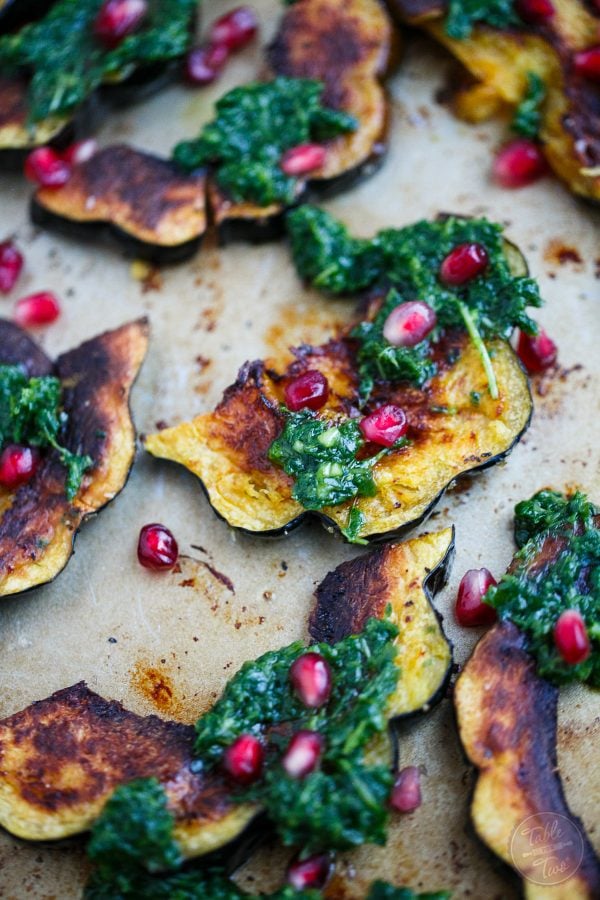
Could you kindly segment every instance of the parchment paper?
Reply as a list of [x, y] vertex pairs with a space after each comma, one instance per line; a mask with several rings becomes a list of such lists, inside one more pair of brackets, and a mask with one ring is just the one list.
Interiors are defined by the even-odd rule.
[[[242, 661], [305, 635], [312, 590], [330, 568], [357, 553], [314, 525], [276, 543], [237, 535], [213, 514], [195, 479], [184, 470], [155, 461], [140, 453], [123, 495], [83, 529], [67, 569], [52, 584], [0, 603], [0, 717], [81, 679], [104, 696], [121, 700], [139, 714], [151, 711], [189, 723], [208, 707]], [[451, 611], [458, 581], [466, 568], [484, 565], [501, 575], [512, 554], [511, 522], [514, 503], [542, 486], [580, 486], [600, 503], [599, 216], [551, 179], [513, 193], [492, 186], [488, 178], [493, 149], [506, 133], [499, 123], [475, 127], [460, 123], [433, 100], [450, 69], [447, 57], [420, 38], [413, 42], [390, 86], [393, 106], [390, 157], [371, 181], [324, 205], [362, 236], [444, 211], [482, 215], [507, 223], [507, 235], [524, 250], [547, 303], [537, 318], [559, 342], [562, 377], [536, 383], [533, 427], [507, 461], [445, 498], [424, 530], [456, 523], [457, 555], [450, 584], [436, 600], [461, 664], [479, 635], [456, 626]], [[44, 347], [53, 354], [145, 312], [152, 318], [151, 348], [132, 398], [138, 431], [150, 432], [161, 419], [170, 425], [212, 407], [243, 362], [300, 340], [317, 341], [352, 313], [350, 301], [328, 301], [299, 285], [284, 244], [207, 246], [190, 262], [154, 274], [144, 285], [131, 276], [130, 263], [116, 251], [37, 232], [27, 220], [28, 187], [16, 176], [0, 176], [0, 236], [14, 233], [26, 256], [26, 271], [11, 298], [0, 300], [0, 315], [10, 315], [15, 298], [35, 290], [52, 289], [63, 299], [63, 317], [39, 334]], [[406, 728], [401, 744], [402, 762], [423, 767], [423, 806], [393, 825], [387, 848], [366, 847], [343, 858], [337, 866], [349, 898], [362, 897], [371, 878], [382, 877], [423, 890], [451, 888], [455, 898], [511, 898], [518, 895], [516, 884], [475, 839], [468, 826], [469, 771], [458, 744], [450, 702], [446, 699], [432, 714]], [[102, 144], [122, 140], [166, 154], [178, 139], [195, 135], [222, 91], [257, 75], [261, 58], [257, 47], [237, 55], [218, 84], [202, 91], [175, 87], [143, 104], [114, 116], [99, 134]], [[592, 841], [600, 848], [599, 796], [600, 697], [581, 688], [562, 691], [559, 741], [561, 770], [572, 809], [585, 820]], [[0, 833], [0, 898], [79, 898], [86, 871], [82, 840], [47, 846], [22, 843]], [[185, 555], [180, 573], [154, 575], [139, 567], [134, 551], [140, 526], [152, 520], [172, 528]], [[278, 886], [287, 855], [268, 847], [239, 876], [247, 888]], [[266, 41], [282, 8], [273, 0], [256, 0]], [[218, 0], [205, 6], [206, 21], [234, 5]], [[230, 579], [232, 591], [208, 566]]]

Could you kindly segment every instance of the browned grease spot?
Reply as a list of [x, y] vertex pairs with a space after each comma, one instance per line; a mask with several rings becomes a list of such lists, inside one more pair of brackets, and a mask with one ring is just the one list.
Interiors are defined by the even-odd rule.
[[302, 342], [315, 344], [341, 331], [344, 323], [337, 317], [320, 309], [316, 306], [306, 307], [299, 307], [297, 303], [289, 303], [278, 308], [276, 320], [268, 327], [264, 335], [264, 341], [268, 350], [275, 355], [279, 355], [283, 348], [296, 345]]
[[562, 266], [571, 263], [579, 268], [583, 265], [583, 261], [577, 249], [565, 243], [563, 239], [559, 238], [554, 238], [548, 241], [544, 250], [544, 260], [551, 264]]
[[163, 670], [143, 662], [138, 662], [130, 672], [130, 682], [133, 689], [156, 708], [159, 712], [174, 714], [178, 706], [178, 702], [175, 696], [172, 682], [168, 675]]
[[154, 291], [159, 291], [162, 289], [164, 281], [163, 276], [159, 268], [155, 266], [149, 266], [147, 272], [142, 279], [141, 284], [142, 293], [145, 294]]

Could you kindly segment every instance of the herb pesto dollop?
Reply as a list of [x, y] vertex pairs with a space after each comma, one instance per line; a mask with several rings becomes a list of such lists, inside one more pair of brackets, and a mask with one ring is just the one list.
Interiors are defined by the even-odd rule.
[[93, 465], [92, 457], [71, 452], [58, 441], [67, 421], [66, 413], [61, 409], [61, 398], [62, 390], [60, 380], [52, 376], [46, 376], [29, 378], [19, 366], [0, 365], [0, 449], [12, 443], [55, 450], [67, 471], [65, 492], [68, 499], [73, 499], [79, 488], [85, 471]]
[[50, 116], [60, 116], [71, 113], [104, 81], [127, 76], [133, 68], [170, 60], [182, 56], [190, 45], [192, 33], [191, 27], [198, 0], [150, 0], [148, 12], [137, 32], [128, 36], [114, 49], [107, 50], [94, 35], [93, 25], [103, 0], [59, 0], [41, 20], [25, 25], [17, 33], [0, 36], [0, 72], [31, 74], [28, 97], [30, 122], [37, 122]]
[[[510, 572], [504, 575], [497, 586], [490, 588], [484, 599], [497, 609], [500, 618], [510, 620], [526, 634], [529, 640], [529, 649], [536, 659], [539, 674], [556, 683], [581, 681], [600, 688], [600, 526], [600, 509], [592, 504], [583, 493], [567, 496], [545, 489], [515, 507], [515, 539], [519, 548]], [[578, 609], [585, 622], [592, 651], [585, 661], [577, 665], [567, 665], [560, 656], [553, 641], [553, 630], [559, 615], [569, 609]]]
[[249, 84], [233, 89], [216, 103], [216, 118], [205, 126], [197, 139], [179, 143], [174, 149], [173, 158], [180, 167], [189, 172], [206, 165], [214, 166], [216, 183], [235, 202], [249, 201], [264, 206], [274, 203], [290, 204], [295, 199], [298, 177], [285, 174], [279, 165], [285, 150], [310, 142], [321, 142], [356, 129], [358, 121], [350, 114], [323, 106], [321, 101], [324, 85], [320, 82], [306, 79], [279, 77], [270, 82]]
[[546, 96], [546, 89], [543, 79], [535, 73], [530, 72], [527, 76], [527, 88], [524, 96], [516, 109], [511, 125], [513, 132], [536, 141], [538, 137], [542, 119], [542, 105]]
[[448, 36], [457, 39], [464, 39], [469, 37], [475, 24], [484, 24], [496, 28], [504, 30], [512, 27], [523, 28], [524, 23], [515, 10], [514, 0], [449, 0], [448, 11], [445, 21], [445, 29]]

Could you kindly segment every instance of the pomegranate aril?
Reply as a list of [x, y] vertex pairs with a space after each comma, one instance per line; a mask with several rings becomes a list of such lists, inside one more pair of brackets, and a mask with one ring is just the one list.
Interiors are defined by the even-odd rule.
[[23, 256], [10, 240], [0, 243], [0, 292], [6, 294], [12, 289], [18, 278], [23, 266]]
[[232, 51], [240, 49], [250, 42], [256, 34], [258, 27], [258, 21], [254, 10], [247, 6], [241, 6], [232, 10], [228, 13], [215, 20], [210, 29], [210, 38], [213, 43], [222, 44]]
[[139, 535], [137, 553], [140, 564], [147, 568], [155, 570], [167, 570], [173, 568], [178, 558], [178, 545], [171, 531], [163, 525], [158, 523], [151, 523], [142, 527]]
[[468, 570], [463, 577], [459, 586], [455, 610], [457, 620], [462, 626], [471, 627], [489, 625], [496, 621], [497, 615], [493, 607], [483, 602], [483, 598], [490, 587], [497, 584], [491, 573], [485, 568]]
[[327, 152], [325, 148], [318, 144], [302, 144], [287, 150], [283, 155], [280, 162], [280, 167], [285, 174], [292, 176], [296, 176], [305, 174], [320, 168], [326, 160]]
[[328, 663], [321, 655], [315, 652], [308, 652], [298, 657], [292, 664], [290, 668], [290, 679], [295, 692], [304, 705], [311, 708], [317, 708], [323, 706], [329, 699], [332, 687], [331, 671]]
[[582, 663], [589, 657], [591, 650], [590, 643], [585, 622], [580, 612], [574, 609], [570, 609], [561, 614], [555, 624], [553, 633], [555, 645], [563, 661], [569, 665], [576, 665]]
[[581, 51], [575, 54], [573, 58], [573, 64], [576, 74], [589, 80], [596, 81], [600, 81], [600, 46], [597, 46]]
[[516, 5], [516, 9], [519, 16], [526, 22], [530, 24], [541, 24], [553, 17], [555, 10], [554, 4], [549, 0], [517, 0]]
[[379, 408], [361, 420], [359, 426], [365, 440], [372, 442], [385, 447], [390, 447], [407, 431], [408, 425], [405, 413], [401, 408], [390, 403]]
[[323, 747], [323, 738], [317, 731], [303, 730], [296, 733], [291, 740], [282, 759], [282, 765], [287, 774], [294, 778], [302, 778], [314, 771], [319, 762]]
[[92, 158], [98, 151], [98, 144], [96, 140], [92, 138], [88, 138], [74, 143], [70, 145], [63, 151], [62, 156], [65, 161], [71, 166], [80, 164], [85, 162]]
[[519, 188], [530, 184], [546, 174], [548, 168], [546, 160], [541, 149], [538, 144], [525, 138], [519, 138], [505, 145], [499, 150], [493, 165], [493, 175], [496, 182], [503, 187], [510, 188]]
[[0, 485], [6, 488], [13, 489], [29, 481], [38, 469], [40, 461], [40, 454], [37, 448], [14, 444], [10, 444], [3, 449], [0, 455]]
[[409, 766], [402, 769], [398, 774], [395, 781], [390, 798], [390, 804], [392, 808], [399, 812], [404, 813], [412, 812], [420, 806], [422, 801], [420, 783], [420, 772], [418, 768], [414, 766]]
[[148, 5], [147, 0], [105, 0], [98, 13], [94, 23], [94, 34], [107, 48], [111, 49], [115, 47], [127, 36], [137, 30], [148, 11]]
[[421, 301], [408, 301], [398, 305], [388, 316], [384, 324], [383, 331], [384, 336], [393, 346], [406, 346], [411, 347], [421, 342], [435, 327], [437, 319], [435, 311], [427, 304]]
[[50, 147], [38, 147], [27, 156], [24, 168], [25, 175], [29, 180], [42, 187], [57, 188], [65, 184], [70, 177], [71, 169], [68, 163], [55, 151]]
[[529, 374], [535, 374], [544, 371], [553, 365], [557, 358], [558, 350], [556, 345], [543, 329], [539, 329], [538, 335], [529, 335], [524, 332], [520, 332], [517, 347], [517, 354]]
[[228, 58], [230, 52], [224, 44], [210, 44], [206, 46], [193, 48], [187, 55], [185, 66], [186, 79], [190, 84], [205, 85], [212, 83], [217, 77]]
[[18, 300], [15, 306], [14, 315], [14, 320], [17, 325], [24, 328], [39, 326], [49, 324], [57, 319], [61, 311], [59, 301], [52, 292], [44, 291], [27, 296]]
[[446, 285], [461, 285], [482, 273], [488, 266], [489, 258], [486, 248], [480, 244], [472, 242], [458, 245], [445, 257], [440, 268], [440, 278]]
[[284, 400], [286, 407], [292, 411], [298, 411], [304, 408], [315, 410], [319, 409], [326, 403], [329, 396], [329, 386], [326, 377], [316, 370], [308, 370], [287, 383], [284, 390]]
[[286, 882], [299, 891], [312, 889], [319, 890], [325, 885], [332, 869], [332, 862], [330, 854], [318, 854], [303, 859], [296, 857], [287, 868]]
[[264, 762], [264, 748], [259, 739], [249, 734], [241, 734], [224, 752], [222, 762], [223, 769], [231, 779], [242, 785], [248, 785], [254, 782], [261, 776]]

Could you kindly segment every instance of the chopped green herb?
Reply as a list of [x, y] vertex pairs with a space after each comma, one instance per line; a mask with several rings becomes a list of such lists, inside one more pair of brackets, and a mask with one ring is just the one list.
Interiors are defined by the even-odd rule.
[[456, 415], [458, 411], [456, 407], [452, 406], [440, 406], [434, 405], [429, 408], [431, 412], [442, 415], [447, 415], [451, 416]]
[[[525, 311], [528, 306], [539, 307], [541, 300], [536, 282], [520, 273], [522, 261], [504, 240], [501, 227], [486, 220], [449, 217], [432, 222], [422, 221], [404, 228], [383, 230], [370, 240], [353, 239], [342, 225], [323, 211], [309, 206], [302, 206], [288, 215], [287, 221], [294, 260], [300, 276], [316, 286], [333, 293], [352, 293], [372, 287], [392, 288], [374, 320], [360, 323], [351, 334], [358, 342], [357, 357], [361, 379], [360, 392], [363, 402], [369, 395], [375, 381], [407, 382], [421, 386], [436, 373], [436, 368], [431, 356], [432, 343], [443, 329], [460, 328], [468, 332], [482, 358], [492, 396], [498, 391], [485, 340], [497, 338], [507, 339], [516, 326], [530, 335], [537, 333], [537, 326]], [[428, 338], [411, 348], [395, 348], [382, 336], [385, 320], [395, 305], [416, 298], [423, 300], [436, 311], [438, 325]], [[438, 277], [442, 261], [457, 245], [466, 242], [482, 243], [488, 253], [489, 264], [481, 275], [460, 286], [445, 286]]]
[[66, 493], [68, 499], [73, 499], [79, 488], [85, 471], [94, 464], [90, 456], [73, 453], [58, 442], [67, 420], [66, 414], [61, 409], [61, 385], [59, 379], [51, 376], [29, 378], [18, 366], [0, 365], [0, 448], [11, 443], [21, 444], [43, 448], [52, 448], [58, 452], [61, 462], [67, 470]]
[[479, 405], [479, 404], [481, 400], [481, 394], [477, 391], [471, 391], [470, 394], [470, 398], [473, 405]]
[[188, 172], [209, 164], [215, 167], [215, 176], [218, 186], [236, 202], [249, 201], [264, 206], [274, 203], [291, 203], [295, 198], [298, 178], [284, 173], [280, 165], [282, 155], [286, 150], [311, 141], [323, 141], [357, 128], [357, 120], [346, 113], [323, 106], [321, 102], [324, 86], [321, 82], [304, 79], [279, 77], [270, 82], [249, 84], [231, 90], [216, 103], [216, 119], [205, 126], [197, 139], [178, 143], [173, 154], [174, 161]]
[[[349, 419], [339, 425], [319, 418], [307, 408], [295, 413], [283, 408], [286, 423], [281, 434], [271, 445], [268, 458], [296, 480], [291, 495], [307, 509], [318, 510], [326, 506], [339, 504], [356, 496], [375, 496], [376, 488], [372, 470], [377, 461], [390, 451], [386, 448], [368, 459], [358, 460], [355, 456], [365, 443], [357, 421]], [[405, 444], [404, 439], [393, 446], [397, 448]]]
[[523, 28], [524, 23], [515, 10], [514, 0], [449, 0], [448, 7], [448, 12], [445, 22], [445, 30], [449, 37], [457, 39], [464, 39], [469, 37], [475, 24], [483, 24], [502, 30], [514, 27]]
[[303, 779], [295, 779], [287, 775], [277, 760], [285, 744], [272, 733], [269, 743], [268, 761], [263, 778], [251, 788], [239, 791], [240, 802], [255, 801], [265, 808], [284, 845], [297, 845], [307, 850], [342, 849], [368, 842], [384, 844], [388, 817], [387, 801], [392, 782], [389, 766], [379, 763], [368, 765], [365, 756], [367, 746], [374, 736], [385, 731], [387, 724], [385, 711], [389, 696], [394, 691], [399, 674], [395, 661], [394, 639], [398, 631], [389, 621], [371, 619], [361, 634], [348, 637], [334, 646], [318, 645], [312, 648], [326, 659], [332, 671], [333, 689], [328, 705], [316, 710], [308, 709], [294, 696], [289, 677], [290, 664], [307, 649], [298, 642], [245, 664], [229, 683], [215, 707], [197, 722], [196, 754], [209, 766], [219, 762], [224, 748], [241, 733], [268, 734], [270, 726], [292, 723], [294, 730], [307, 729], [316, 730], [323, 736], [325, 745], [320, 767]]
[[[510, 573], [503, 576], [499, 584], [488, 591], [484, 600], [497, 609], [500, 617], [514, 622], [528, 637], [530, 650], [536, 659], [539, 673], [553, 682], [562, 683], [581, 681], [600, 688], [600, 530], [595, 519], [600, 512], [583, 494], [577, 493], [569, 497], [545, 489], [515, 507], [515, 536], [519, 549]], [[553, 630], [558, 617], [569, 608], [579, 610], [585, 622], [592, 648], [589, 658], [578, 665], [567, 665], [559, 655], [553, 640]], [[550, 548], [550, 552], [542, 553], [542, 548]]]
[[105, 79], [129, 74], [131, 68], [169, 60], [183, 55], [191, 42], [191, 26], [197, 5], [196, 0], [151, 0], [148, 13], [139, 31], [125, 38], [115, 49], [108, 50], [94, 37], [93, 24], [103, 0], [59, 0], [41, 20], [26, 25], [16, 33], [0, 36], [0, 71], [31, 73], [28, 101], [30, 122], [37, 122], [47, 117], [68, 114], [81, 104]]
[[527, 91], [516, 110], [511, 125], [513, 131], [523, 136], [534, 140], [538, 138], [542, 117], [541, 108], [546, 95], [546, 89], [543, 81], [539, 75], [530, 72], [527, 76]]
[[449, 900], [451, 893], [447, 891], [417, 894], [409, 888], [401, 887], [395, 887], [382, 881], [377, 881], [372, 886], [367, 896], [366, 900]]
[[363, 545], [367, 545], [368, 541], [360, 537], [360, 533], [366, 522], [366, 517], [358, 507], [352, 506], [349, 512], [347, 524], [345, 528], [340, 529], [343, 536], [351, 543]]

